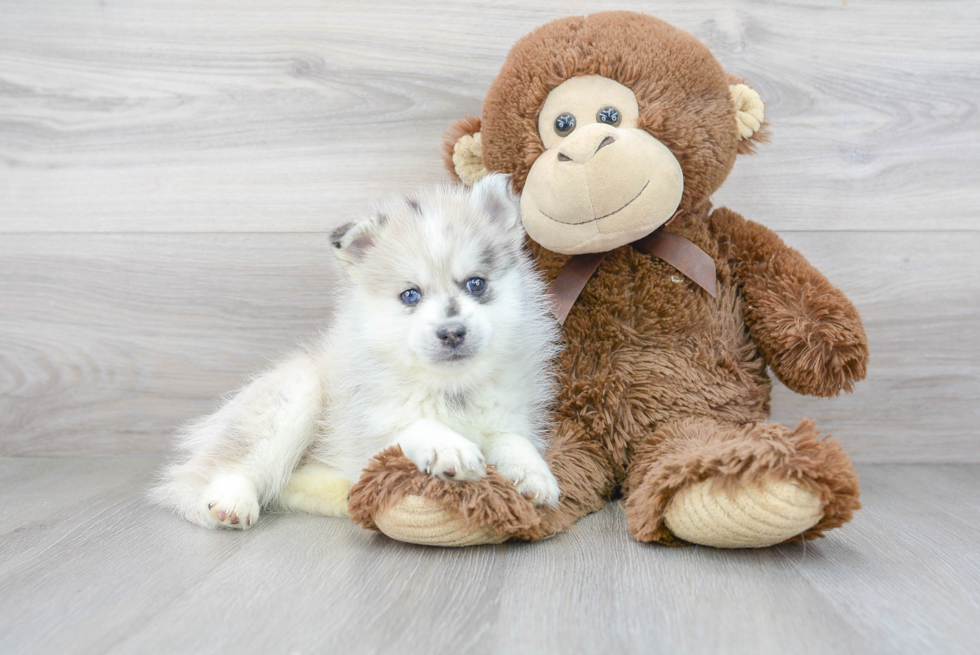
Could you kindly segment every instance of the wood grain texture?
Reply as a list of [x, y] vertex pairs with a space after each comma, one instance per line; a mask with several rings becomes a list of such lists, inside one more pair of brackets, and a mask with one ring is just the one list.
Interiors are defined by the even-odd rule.
[[[245, 376], [312, 336], [328, 321], [337, 272], [323, 234], [240, 235], [7, 235], [0, 243], [0, 332], [6, 336], [0, 343], [0, 455], [166, 453], [172, 428], [212, 409], [220, 396], [236, 388]], [[789, 234], [789, 243], [803, 252], [854, 300], [863, 313], [873, 350], [870, 374], [852, 395], [826, 400], [797, 396], [778, 384], [774, 397], [774, 418], [790, 425], [807, 415], [838, 436], [856, 460], [870, 462], [979, 462], [980, 339], [971, 338], [980, 319], [980, 271], [973, 254], [980, 251], [980, 233], [813, 233]]]
[[[3, 653], [267, 653], [271, 652], [530, 653], [609, 652], [638, 653], [974, 653], [980, 614], [980, 513], [968, 500], [980, 493], [980, 470], [975, 466], [862, 466], [865, 508], [852, 523], [817, 542], [753, 551], [724, 551], [639, 544], [628, 537], [623, 513], [614, 504], [547, 542], [461, 549], [435, 549], [396, 543], [340, 520], [295, 515], [266, 516], [249, 533], [201, 530], [145, 503], [140, 497], [151, 462], [143, 459], [107, 458], [103, 461], [18, 458], [0, 462], [2, 472], [33, 479], [39, 501], [31, 514], [0, 528], [0, 647]], [[44, 502], [44, 485], [100, 490], [67, 506], [53, 489], [50, 506]], [[9, 487], [0, 487], [0, 507], [17, 500]]]
[[717, 200], [781, 230], [932, 229], [977, 230], [980, 199], [980, 5], [972, 0], [823, 1], [589, 2], [582, 0], [482, 2], [263, 2], [140, 0], [80, 4], [71, 0], [1, 0], [0, 11], [0, 191], [3, 232], [64, 231], [318, 231], [326, 218], [354, 213], [379, 192], [445, 180], [439, 157], [440, 134], [454, 119], [479, 112], [482, 98], [514, 41], [540, 23], [565, 15], [625, 7], [653, 13], [701, 37], [730, 72], [749, 78], [767, 103], [774, 143], [739, 164]]
[[[432, 652], [493, 653], [609, 652], [850, 653], [972, 653], [980, 636], [978, 466], [885, 465], [872, 462], [980, 462], [980, 39], [980, 3], [964, 0], [874, 2], [798, 0], [451, 2], [157, 0], [0, 0], [0, 457], [0, 491], [0, 653]], [[611, 505], [548, 542], [455, 550], [428, 549], [396, 543], [337, 519], [268, 515], [248, 534], [200, 530], [142, 500], [175, 425], [208, 411], [247, 374], [311, 335], [329, 319], [336, 276], [322, 233], [362, 212], [377, 195], [447, 180], [438, 151], [442, 132], [455, 118], [479, 112], [482, 98], [513, 42], [535, 26], [564, 15], [622, 8], [651, 12], [702, 38], [730, 72], [747, 77], [766, 101], [774, 142], [742, 161], [714, 200], [777, 230], [851, 296], [864, 316], [873, 351], [869, 377], [851, 396], [830, 400], [803, 399], [776, 385], [773, 418], [790, 424], [806, 414], [840, 438], [858, 463], [865, 507], [852, 523], [819, 542], [746, 553], [645, 546], [630, 540], [620, 508]]]
[[[129, 484], [126, 494], [134, 483], [145, 484], [147, 470], [159, 462], [155, 458], [60, 458], [25, 458], [13, 459], [0, 457], [0, 498], [4, 499], [0, 507], [0, 533], [8, 532], [49, 513], [75, 511], [68, 508], [85, 504], [89, 499], [108, 492], [121, 484]], [[11, 562], [5, 557], [0, 568]]]
[[[0, 449], [6, 455], [166, 452], [172, 427], [211, 409], [220, 395], [237, 387], [245, 376], [309, 337], [328, 321], [337, 273], [323, 235], [9, 235], [0, 246], [0, 296], [7, 311], [0, 319], [0, 330], [9, 337], [0, 344], [0, 423], [7, 427]], [[980, 250], [980, 234], [837, 233], [794, 233], [789, 240], [849, 294], [864, 314], [874, 356], [870, 374], [854, 394], [831, 400], [804, 398], [777, 386], [774, 403], [776, 419], [790, 424], [807, 414], [838, 435], [858, 461], [979, 461], [980, 344], [965, 336], [980, 319], [980, 272], [969, 253]]]
[[0, 331], [8, 337], [0, 343], [0, 423], [6, 427], [0, 446], [3, 455], [162, 452], [168, 448], [170, 433], [176, 425], [214, 408], [220, 396], [240, 386], [244, 377], [313, 335], [327, 323], [336, 273], [326, 235], [47, 235], [12, 235], [0, 242], [0, 293], [5, 311], [0, 317]]
[[[376, 195], [445, 180], [439, 159], [440, 133], [453, 119], [474, 113], [513, 41], [535, 26], [558, 16], [621, 7], [605, 2], [474, 3], [260, 2], [131, 0], [85, 4], [61, 0], [0, 0], [0, 404], [0, 455], [163, 453], [173, 426], [207, 411], [248, 373], [312, 334], [329, 318], [335, 274], [324, 253], [322, 232], [363, 212]], [[776, 229], [852, 296], [866, 320], [873, 347], [870, 377], [852, 396], [824, 401], [795, 396], [777, 384], [774, 417], [788, 424], [807, 414], [841, 438], [858, 461], [980, 461], [980, 355], [978, 351], [980, 191], [980, 3], [968, 2], [710, 2], [627, 3], [624, 7], [655, 13], [702, 38], [730, 71], [750, 78], [768, 103], [775, 141], [740, 164], [715, 200]]]

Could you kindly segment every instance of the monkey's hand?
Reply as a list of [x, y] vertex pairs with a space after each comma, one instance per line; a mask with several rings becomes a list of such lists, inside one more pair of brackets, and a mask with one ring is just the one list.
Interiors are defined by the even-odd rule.
[[774, 373], [786, 386], [798, 393], [827, 397], [852, 390], [854, 384], [865, 377], [869, 358], [867, 338], [859, 314], [851, 301], [799, 253], [785, 245], [777, 235], [762, 225], [749, 221], [732, 211], [722, 208], [712, 213], [711, 226], [719, 242], [721, 257], [728, 260], [744, 300], [744, 315], [751, 334]]

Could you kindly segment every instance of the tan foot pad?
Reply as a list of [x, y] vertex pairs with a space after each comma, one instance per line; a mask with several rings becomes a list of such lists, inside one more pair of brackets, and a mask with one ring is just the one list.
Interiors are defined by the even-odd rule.
[[458, 547], [485, 544], [496, 544], [505, 541], [508, 537], [499, 535], [489, 528], [475, 528], [467, 527], [465, 520], [457, 514], [446, 510], [436, 502], [427, 500], [419, 496], [408, 495], [395, 505], [374, 517], [375, 524], [386, 535], [395, 540], [416, 544], [449, 547]]
[[816, 524], [823, 517], [823, 505], [816, 495], [793, 482], [770, 480], [758, 486], [746, 487], [731, 495], [722, 490], [712, 490], [712, 480], [707, 480], [684, 489], [675, 495], [665, 514], [665, 525], [679, 538], [692, 543], [720, 548], [756, 548], [774, 545], [798, 535]]

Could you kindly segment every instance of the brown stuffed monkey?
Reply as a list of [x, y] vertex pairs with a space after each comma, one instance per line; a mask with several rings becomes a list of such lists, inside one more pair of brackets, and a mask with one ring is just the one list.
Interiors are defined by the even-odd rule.
[[641, 541], [726, 547], [758, 547], [818, 536], [848, 521], [859, 506], [858, 484], [850, 461], [836, 440], [819, 437], [813, 421], [803, 420], [793, 429], [769, 422], [771, 385], [767, 368], [796, 393], [833, 397], [864, 377], [868, 360], [867, 339], [855, 306], [802, 256], [765, 227], [708, 202], [741, 155], [765, 140], [763, 105], [756, 92], [725, 72], [705, 46], [687, 33], [650, 16], [625, 11], [556, 20], [538, 28], [515, 44], [484, 101], [481, 118], [462, 119], [447, 132], [446, 159], [452, 173], [468, 185], [490, 170], [510, 174], [534, 254], [548, 280], [565, 279], [565, 349], [557, 365], [560, 387], [548, 460], [561, 486], [562, 500], [555, 508], [535, 508], [494, 470], [481, 482], [444, 482], [422, 474], [394, 448], [375, 458], [351, 493], [349, 507], [353, 520], [400, 540], [441, 545], [462, 545], [549, 537], [621, 494], [630, 532]]

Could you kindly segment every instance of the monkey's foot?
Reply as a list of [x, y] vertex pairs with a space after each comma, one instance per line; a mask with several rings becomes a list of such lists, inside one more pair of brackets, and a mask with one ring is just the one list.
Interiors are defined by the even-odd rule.
[[415, 464], [397, 446], [386, 450], [373, 459], [351, 491], [348, 507], [352, 520], [364, 527], [377, 530], [396, 540], [417, 544], [450, 547], [500, 543], [510, 538], [529, 539], [540, 538], [537, 534], [542, 520], [534, 506], [519, 493], [512, 482], [490, 466], [485, 477], [474, 481], [445, 481], [420, 472]]
[[818, 523], [823, 516], [824, 506], [817, 495], [792, 482], [772, 479], [739, 489], [732, 495], [714, 485], [712, 480], [706, 480], [683, 489], [675, 495], [665, 514], [665, 525], [675, 536], [687, 542], [721, 548], [752, 548], [765, 547], [780, 543], [801, 534]]

